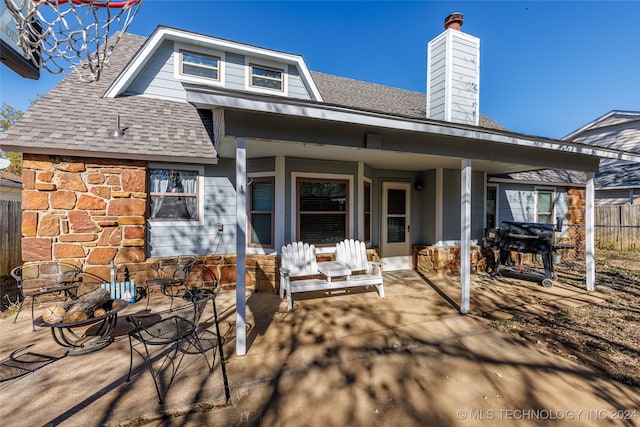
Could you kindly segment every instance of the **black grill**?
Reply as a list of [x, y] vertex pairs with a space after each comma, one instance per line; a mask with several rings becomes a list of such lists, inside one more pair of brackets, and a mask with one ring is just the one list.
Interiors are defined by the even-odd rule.
[[[551, 224], [516, 222], [502, 222], [499, 228], [490, 230], [485, 240], [485, 247], [499, 250], [499, 259], [497, 265], [489, 271], [492, 276], [500, 274], [523, 279], [541, 282], [543, 286], [548, 287], [552, 286], [555, 276], [553, 270], [552, 256], [553, 250], [570, 248], [574, 245], [560, 244], [555, 244], [555, 232], [562, 230], [562, 218], [557, 218], [558, 222], [556, 226]], [[510, 260], [510, 254], [511, 252], [530, 253], [540, 255], [544, 268], [544, 272], [530, 268], [526, 268], [521, 265], [513, 267], [508, 265]]]

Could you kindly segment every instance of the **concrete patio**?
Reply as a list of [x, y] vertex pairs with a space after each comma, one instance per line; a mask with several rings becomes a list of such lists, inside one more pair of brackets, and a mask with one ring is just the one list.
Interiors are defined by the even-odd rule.
[[[187, 353], [163, 405], [159, 405], [153, 382], [140, 357], [134, 358], [135, 374], [130, 382], [125, 382], [129, 364], [129, 347], [123, 315], [145, 310], [145, 301], [128, 306], [121, 314], [113, 343], [100, 351], [80, 356], [64, 356], [63, 349], [54, 343], [47, 329], [32, 331], [29, 315], [23, 312], [15, 325], [12, 318], [0, 320], [1, 366], [0, 398], [2, 426], [60, 425], [69, 426], [125, 425], [146, 419], [151, 426], [252, 425], [277, 426], [349, 426], [500, 425], [545, 425], [560, 422], [564, 425], [600, 425], [611, 422], [616, 410], [640, 411], [640, 396], [635, 388], [604, 378], [583, 366], [543, 350], [516, 341], [487, 325], [491, 319], [503, 319], [520, 310], [544, 310], [545, 305], [577, 306], [596, 301], [602, 296], [560, 283], [551, 288], [512, 279], [492, 279], [483, 274], [471, 278], [471, 315], [460, 315], [456, 306], [461, 299], [457, 278], [445, 276], [422, 277], [413, 271], [385, 274], [386, 299], [380, 299], [375, 289], [337, 292], [330, 296], [319, 294], [295, 294], [293, 312], [286, 312], [286, 303], [276, 295], [261, 293], [247, 294], [247, 356], [235, 356], [235, 291], [221, 291], [216, 301], [225, 347], [232, 403], [226, 406], [219, 355], [215, 354], [215, 369], [209, 376], [203, 358]], [[41, 361], [30, 365], [33, 371], [17, 377], [9, 359], [12, 354], [19, 360]], [[154, 312], [168, 307], [169, 298], [153, 293], [150, 308]], [[210, 305], [200, 324], [214, 331]], [[612, 424], [638, 425], [638, 418]]]

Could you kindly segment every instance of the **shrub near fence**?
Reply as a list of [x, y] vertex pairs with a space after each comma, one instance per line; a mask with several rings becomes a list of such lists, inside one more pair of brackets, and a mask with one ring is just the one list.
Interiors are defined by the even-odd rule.
[[0, 200], [0, 276], [8, 275], [11, 269], [22, 264], [21, 255], [21, 201], [12, 201]]
[[601, 249], [612, 249], [626, 251], [631, 251], [640, 250], [640, 205], [600, 205], [595, 207], [595, 242], [597, 247]]

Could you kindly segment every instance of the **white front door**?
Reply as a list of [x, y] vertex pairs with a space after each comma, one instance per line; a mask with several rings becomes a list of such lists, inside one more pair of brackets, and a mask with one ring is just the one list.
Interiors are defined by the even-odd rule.
[[404, 182], [382, 182], [382, 216], [381, 239], [381, 258], [384, 263], [383, 270], [387, 271], [411, 269], [410, 211], [410, 202], [411, 184]]

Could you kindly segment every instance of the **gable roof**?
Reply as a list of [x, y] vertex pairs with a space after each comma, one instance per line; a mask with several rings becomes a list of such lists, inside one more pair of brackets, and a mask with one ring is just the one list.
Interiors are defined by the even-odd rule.
[[[126, 73], [141, 56], [141, 51], [160, 42], [125, 32], [121, 38], [98, 82], [81, 83], [73, 73], [67, 76], [28, 110], [21, 119], [0, 135], [2, 145], [18, 151], [45, 154], [71, 153], [75, 155], [166, 161], [193, 163], [217, 163], [217, 154], [213, 144], [211, 110], [199, 110], [189, 103], [172, 101], [139, 96], [122, 96], [111, 98], [104, 96], [122, 81]], [[426, 94], [315, 72], [310, 72], [309, 76], [321, 102], [415, 119], [425, 119]], [[115, 128], [117, 114], [125, 131], [123, 138], [110, 139], [107, 134]], [[506, 129], [485, 116], [481, 116], [480, 126], [501, 130]], [[177, 30], [160, 27], [172, 34], [193, 34]], [[249, 46], [257, 53], [274, 52], [257, 48]], [[297, 61], [298, 56], [290, 55], [290, 61]]]
[[[112, 99], [102, 97], [105, 91], [144, 42], [145, 38], [125, 33], [120, 40], [98, 82], [80, 83], [76, 75], [70, 74], [31, 107], [20, 119], [0, 135], [0, 142], [4, 145], [22, 148], [11, 151], [34, 152], [45, 154], [68, 152], [78, 155], [105, 157], [104, 155], [133, 159], [157, 160], [171, 158], [176, 161], [210, 163], [216, 163], [217, 154], [212, 146], [210, 134], [211, 125], [211, 112], [199, 112], [191, 104], [140, 97], [124, 97]], [[126, 133], [123, 138], [109, 139], [108, 132], [115, 128], [117, 114]]]

